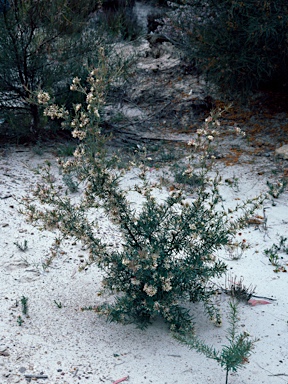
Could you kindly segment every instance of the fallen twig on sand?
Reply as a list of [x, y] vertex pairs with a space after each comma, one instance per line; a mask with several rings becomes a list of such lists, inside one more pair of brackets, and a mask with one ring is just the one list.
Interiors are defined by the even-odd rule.
[[48, 379], [48, 376], [46, 375], [40, 375], [42, 374], [37, 375], [33, 374], [25, 374], [24, 377], [30, 381], [33, 379], [35, 380], [36, 378], [36, 380], [39, 379]]
[[115, 381], [115, 382], [112, 383], [114, 384], [118, 384], [124, 381], [128, 380], [129, 376], [125, 376], [127, 377], [124, 377]]

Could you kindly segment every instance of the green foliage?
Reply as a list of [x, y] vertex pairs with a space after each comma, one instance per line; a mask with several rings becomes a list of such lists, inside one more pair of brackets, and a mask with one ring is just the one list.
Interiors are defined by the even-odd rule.
[[126, 40], [136, 40], [141, 34], [142, 30], [138, 22], [137, 16], [131, 6], [124, 6], [117, 9], [107, 9], [102, 12], [99, 17], [99, 21], [100, 27], [103, 31], [103, 33], [110, 35], [114, 37]]
[[268, 257], [271, 264], [276, 267], [274, 271], [277, 272], [287, 272], [287, 270], [283, 264], [283, 260], [282, 262], [283, 257], [279, 255], [279, 253], [283, 253], [287, 255], [288, 255], [288, 251], [287, 238], [282, 236], [280, 236], [279, 243], [277, 244], [273, 243], [272, 247], [269, 248], [264, 250], [264, 254]]
[[[202, 178], [196, 174], [190, 174], [189, 172], [189, 168], [180, 167], [179, 166], [180, 170], [176, 168], [176, 172], [174, 174], [174, 179], [176, 183], [187, 185], [193, 187], [202, 182]], [[187, 173], [188, 170], [188, 175]]]
[[251, 340], [248, 333], [244, 332], [237, 334], [237, 328], [239, 320], [238, 317], [237, 305], [231, 301], [230, 304], [230, 309], [229, 322], [230, 326], [227, 332], [226, 340], [228, 341], [228, 344], [223, 346], [222, 350], [218, 350], [204, 343], [203, 341], [192, 335], [184, 336], [177, 334], [175, 336], [178, 340], [188, 345], [192, 349], [196, 349], [196, 351], [203, 354], [208, 358], [216, 360], [219, 365], [225, 369], [226, 373], [226, 378], [225, 383], [228, 384], [228, 378], [229, 372], [237, 372], [239, 368], [243, 368], [245, 363], [247, 362], [256, 341], [257, 340]]
[[68, 141], [68, 142], [60, 144], [55, 148], [55, 152], [58, 158], [59, 157], [68, 157], [73, 156], [73, 154], [77, 146], [77, 145], [74, 140], [73, 142], [69, 141]]
[[237, 278], [237, 276], [235, 276], [229, 275], [227, 281], [228, 279], [228, 283], [226, 286], [224, 290], [225, 293], [238, 300], [238, 301], [242, 300], [246, 302], [250, 300], [254, 293], [255, 289], [251, 284], [249, 286], [245, 286], [243, 282], [243, 277]]
[[62, 308], [62, 303], [55, 300], [54, 301], [55, 305], [60, 309]]
[[74, 193], [78, 191], [78, 183], [75, 179], [72, 174], [64, 174], [63, 177], [63, 181], [68, 188], [68, 190], [71, 192], [69, 193]]
[[28, 248], [28, 244], [27, 240], [24, 240], [23, 244], [22, 244], [18, 242], [14, 242], [14, 243], [20, 251], [25, 252], [26, 252], [26, 251]]
[[22, 311], [23, 315], [27, 316], [28, 312], [28, 298], [24, 296], [22, 296], [21, 299], [21, 303]]
[[268, 188], [268, 193], [272, 198], [276, 198], [277, 199], [281, 194], [285, 192], [286, 188], [287, 188], [288, 180], [286, 177], [284, 177], [276, 183], [269, 182], [267, 179], [267, 183], [266, 181]]
[[19, 326], [23, 326], [21, 325], [25, 322], [24, 321], [20, 315], [17, 317], [17, 322]]
[[286, 1], [280, 0], [257, 1], [253, 0], [188, 0], [172, 18], [174, 26], [174, 37], [185, 52], [187, 56], [208, 79], [208, 80], [217, 85], [220, 91], [227, 95], [240, 95], [245, 96], [251, 91], [270, 83], [279, 87], [283, 87], [287, 81], [288, 37], [288, 5]]
[[[73, 79], [71, 90], [85, 94], [86, 103], [74, 105], [74, 113], [70, 114], [65, 108], [48, 103], [44, 113], [49, 117], [65, 119], [63, 124], [68, 125], [73, 129], [72, 136], [79, 139], [80, 143], [74, 153], [74, 157], [66, 161], [58, 160], [62, 174], [76, 174], [82, 187], [77, 198], [77, 202], [59, 189], [51, 172], [51, 163], [41, 171], [42, 181], [36, 187], [32, 197], [25, 198], [26, 214], [29, 220], [35, 223], [39, 222], [46, 229], [56, 228], [61, 237], [56, 240], [56, 247], [60, 245], [61, 239], [69, 237], [82, 242], [89, 253], [89, 259], [83, 268], [94, 262], [103, 272], [104, 276], [102, 282], [103, 292], [108, 292], [114, 296], [113, 302], [99, 304], [96, 309], [98, 313], [106, 315], [109, 320], [125, 323], [133, 322], [142, 328], [147, 326], [155, 317], [160, 316], [169, 324], [171, 329], [183, 332], [192, 329], [192, 316], [187, 307], [187, 302], [202, 302], [210, 318], [219, 324], [220, 315], [211, 298], [215, 292], [209, 286], [210, 280], [223, 274], [226, 270], [226, 264], [215, 259], [215, 252], [228, 243], [238, 229], [246, 223], [247, 218], [259, 204], [253, 200], [236, 207], [236, 211], [244, 208], [244, 214], [232, 221], [227, 212], [219, 206], [221, 199], [218, 188], [220, 180], [217, 174], [212, 181], [209, 173], [213, 160], [210, 155], [211, 147], [219, 122], [211, 116], [205, 120], [204, 128], [197, 131], [197, 138], [188, 143], [192, 150], [191, 162], [196, 154], [196, 149], [200, 150], [198, 174], [201, 179], [194, 192], [195, 198], [187, 199], [183, 191], [177, 190], [165, 193], [162, 199], [155, 199], [155, 192], [160, 192], [157, 182], [151, 181], [149, 170], [145, 163], [149, 160], [145, 155], [138, 167], [139, 173], [138, 180], [132, 189], [139, 197], [140, 204], [136, 207], [129, 199], [129, 190], [122, 187], [124, 171], [117, 169], [117, 157], [107, 155], [106, 140], [100, 129], [101, 111], [108, 89], [106, 59], [102, 50], [100, 66], [89, 73], [87, 81], [89, 86], [84, 88], [78, 77]], [[105, 212], [116, 232], [122, 236], [117, 249], [110, 248], [104, 235], [94, 230], [101, 227], [98, 223], [97, 211], [100, 207]], [[42, 90], [37, 98], [43, 103], [49, 101], [48, 95]], [[35, 197], [43, 204], [43, 209], [35, 205]], [[188, 171], [193, 172], [191, 164]]]

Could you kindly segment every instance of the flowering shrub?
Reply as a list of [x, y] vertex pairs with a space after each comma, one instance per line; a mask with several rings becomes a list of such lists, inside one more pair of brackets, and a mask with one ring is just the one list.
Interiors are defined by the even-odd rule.
[[[214, 292], [209, 283], [215, 277], [221, 276], [226, 270], [226, 265], [215, 258], [215, 252], [221, 247], [228, 244], [237, 229], [245, 224], [246, 217], [259, 203], [251, 201], [244, 204], [245, 213], [233, 222], [225, 210], [219, 209], [220, 195], [218, 190], [219, 178], [210, 179], [208, 172], [212, 165], [213, 157], [210, 153], [211, 144], [217, 135], [218, 120], [212, 116], [205, 120], [203, 129], [198, 131], [195, 138], [188, 143], [192, 149], [187, 173], [192, 170], [193, 164], [199, 163], [195, 169], [202, 181], [195, 190], [193, 199], [187, 199], [184, 192], [180, 190], [173, 190], [162, 200], [158, 201], [153, 193], [156, 187], [149, 179], [145, 159], [139, 166], [139, 181], [133, 189], [142, 197], [143, 202], [137, 210], [128, 199], [127, 192], [119, 185], [124, 173], [116, 168], [117, 160], [115, 156], [106, 156], [105, 143], [100, 127], [101, 109], [104, 103], [107, 86], [104, 66], [91, 71], [87, 80], [89, 88], [82, 88], [80, 79], [75, 78], [70, 89], [86, 94], [86, 103], [82, 105], [75, 105], [72, 117], [64, 108], [49, 104], [45, 113], [51, 117], [64, 119], [62, 124], [72, 127], [72, 135], [80, 140], [72, 159], [58, 162], [63, 174], [75, 174], [81, 183], [83, 190], [75, 203], [68, 195], [64, 196], [57, 186], [48, 166], [42, 173], [42, 182], [37, 185], [32, 197], [26, 199], [26, 214], [32, 222], [41, 222], [45, 229], [56, 228], [63, 237], [70, 237], [83, 242], [89, 253], [89, 258], [85, 266], [94, 262], [103, 272], [102, 289], [114, 295], [114, 301], [97, 306], [96, 311], [107, 316], [109, 320], [125, 323], [133, 322], [142, 327], [147, 326], [155, 317], [160, 316], [168, 322], [172, 330], [182, 332], [192, 329], [192, 317], [185, 303], [190, 302], [203, 302], [209, 317], [219, 324], [221, 320], [218, 310], [213, 304], [212, 299]], [[117, 250], [108, 247], [107, 242], [96, 233], [97, 221], [94, 211], [99, 208], [104, 210], [116, 229], [122, 235], [121, 244]], [[39, 209], [33, 202], [36, 198], [46, 206]], [[38, 98], [49, 101], [49, 96], [42, 92]], [[58, 238], [55, 245], [61, 242]]]
[[70, 0], [1, 0], [2, 8], [0, 15], [0, 45], [1, 49], [0, 62], [0, 113], [9, 123], [9, 129], [7, 133], [11, 138], [15, 136], [19, 139], [23, 137], [35, 141], [44, 135], [48, 130], [43, 128], [45, 118], [41, 119], [42, 111], [38, 104], [34, 102], [33, 95], [41, 87], [48, 89], [56, 97], [59, 104], [64, 100], [68, 104], [67, 93], [67, 87], [74, 73], [79, 74], [83, 69], [83, 65], [88, 62], [92, 62], [96, 64], [98, 59], [96, 54], [99, 41], [103, 42], [102, 34], [96, 29], [91, 27], [87, 19], [88, 14], [97, 9], [98, 1]]

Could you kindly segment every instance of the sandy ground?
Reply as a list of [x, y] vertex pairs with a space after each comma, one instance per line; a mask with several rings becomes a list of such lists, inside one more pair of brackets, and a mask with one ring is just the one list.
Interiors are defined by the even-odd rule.
[[[37, 177], [31, 170], [47, 159], [55, 161], [53, 154], [46, 153], [39, 156], [27, 148], [12, 147], [2, 152], [0, 159], [0, 269], [1, 273], [0, 288], [1, 295], [0, 316], [0, 383], [24, 383], [29, 381], [40, 383], [74, 383], [101, 384], [118, 383], [122, 379], [131, 384], [200, 384], [209, 383], [220, 384], [225, 382], [225, 373], [217, 363], [180, 344], [170, 335], [166, 325], [160, 320], [142, 332], [133, 325], [125, 326], [108, 322], [91, 311], [81, 311], [81, 307], [96, 305], [101, 276], [96, 266], [80, 273], [78, 267], [85, 255], [80, 245], [66, 242], [61, 259], [56, 259], [49, 269], [43, 268], [43, 263], [47, 256], [54, 237], [53, 233], [41, 231], [26, 223], [23, 216], [18, 212], [19, 205], [14, 198], [24, 196], [35, 182]], [[253, 338], [259, 339], [249, 361], [242, 370], [230, 375], [229, 383], [238, 384], [274, 384], [288, 383], [288, 318], [287, 273], [282, 272], [276, 273], [263, 251], [279, 241], [279, 236], [287, 235], [288, 223], [287, 192], [283, 192], [274, 203], [269, 198], [265, 203], [268, 227], [251, 225], [239, 236], [239, 240], [245, 239], [250, 246], [238, 260], [233, 260], [225, 250], [218, 255], [228, 263], [230, 276], [242, 277], [244, 285], [256, 286], [255, 295], [276, 299], [265, 305], [250, 305], [244, 302], [239, 303], [240, 328], [248, 331]], [[250, 164], [237, 164], [223, 169], [224, 178], [238, 178], [238, 185], [224, 185], [222, 191], [227, 204], [256, 195], [262, 191], [267, 191], [266, 180], [272, 177], [271, 171], [275, 166], [272, 158], [258, 158]], [[194, 316], [196, 333], [210, 344], [219, 347], [225, 344], [225, 335], [229, 297], [223, 293], [219, 297], [219, 305], [223, 313], [223, 326], [217, 329], [204, 315], [201, 305], [190, 305]], [[103, 218], [103, 230], [111, 240], [111, 246], [117, 241], [117, 234], [113, 233]], [[28, 315], [22, 314], [21, 301], [23, 297], [28, 298]], [[280, 264], [287, 268], [288, 255], [281, 254]], [[23, 253], [14, 243], [23, 244], [27, 241], [27, 250]], [[25, 321], [19, 326], [19, 315]], [[225, 287], [225, 278], [219, 284]]]

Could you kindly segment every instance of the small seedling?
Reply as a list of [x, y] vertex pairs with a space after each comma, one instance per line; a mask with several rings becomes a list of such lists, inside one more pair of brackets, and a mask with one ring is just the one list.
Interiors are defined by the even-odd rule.
[[62, 303], [55, 300], [54, 301], [54, 302], [59, 309], [63, 308], [62, 307]]
[[24, 296], [22, 296], [21, 299], [21, 303], [22, 311], [23, 315], [27, 316], [28, 312], [28, 298]]
[[264, 250], [265, 255], [268, 257], [270, 263], [274, 266], [275, 266], [274, 272], [287, 272], [287, 270], [284, 265], [281, 265], [281, 260], [284, 258], [281, 256], [279, 256], [279, 253], [284, 253], [288, 255], [288, 245], [286, 244], [287, 238], [280, 236], [279, 243], [280, 244], [277, 244], [273, 243], [272, 247]]
[[[268, 181], [267, 182], [268, 190], [268, 194], [274, 199], [278, 199], [278, 198], [285, 190], [288, 183], [288, 179], [286, 178], [282, 178], [281, 180], [276, 183], [272, 183]], [[272, 202], [274, 206], [275, 205], [274, 200]]]
[[25, 252], [26, 252], [28, 248], [28, 244], [27, 240], [24, 240], [23, 244], [22, 244], [18, 242], [14, 242], [14, 243], [20, 251]]
[[239, 187], [239, 178], [237, 178], [234, 174], [232, 178], [227, 178], [224, 180], [227, 185], [231, 187], [234, 192], [239, 192], [240, 188]]
[[23, 326], [21, 325], [25, 322], [24, 321], [20, 315], [17, 317], [17, 322], [19, 326]]
[[277, 250], [275, 252], [275, 247], [272, 246], [270, 249], [265, 249], [264, 252], [268, 257], [269, 259], [269, 261], [273, 266], [278, 267], [280, 266], [279, 261], [279, 256]]
[[245, 363], [249, 361], [248, 359], [257, 339], [251, 340], [248, 333], [245, 331], [237, 335], [237, 327], [239, 319], [238, 316], [237, 305], [231, 301], [230, 304], [230, 311], [229, 322], [230, 326], [227, 332], [226, 340], [229, 342], [223, 346], [222, 350], [218, 350], [208, 345], [193, 335], [188, 337], [177, 334], [175, 336], [178, 340], [188, 345], [192, 349], [196, 349], [196, 351], [203, 354], [208, 358], [216, 360], [219, 365], [225, 369], [226, 375], [225, 384], [228, 384], [229, 372], [237, 372], [238, 368], [243, 368]]
[[239, 241], [230, 241], [225, 247], [225, 251], [226, 249], [228, 253], [230, 258], [233, 260], [239, 260], [242, 256], [245, 250], [247, 250], [250, 246], [246, 240], [247, 239], [243, 239]]

